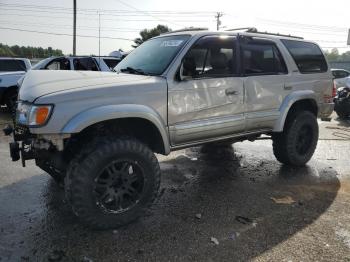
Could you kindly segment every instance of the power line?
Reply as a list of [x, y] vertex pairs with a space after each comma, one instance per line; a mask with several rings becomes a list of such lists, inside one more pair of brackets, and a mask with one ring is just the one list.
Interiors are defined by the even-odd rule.
[[[5, 20], [0, 20], [0, 24], [9, 25], [9, 24], [19, 26], [29, 26], [42, 27], [47, 28], [47, 27], [51, 28], [68, 29], [72, 29], [72, 25], [62, 24], [45, 24], [39, 23], [21, 22], [23, 23], [17, 22], [9, 22]], [[141, 28], [121, 28], [109, 27], [108, 27], [101, 28], [101, 31], [106, 31], [125, 32], [138, 32], [143, 29]], [[76, 27], [80, 30], [89, 30], [91, 31], [98, 30], [98, 27], [80, 26]]]
[[130, 8], [143, 13], [148, 15], [149, 16], [154, 18], [160, 21], [161, 21], [173, 24], [179, 26], [183, 26], [178, 24], [167, 20], [161, 19], [155, 16], [144, 11], [142, 11], [136, 8], [131, 5], [124, 2], [120, 0], [115, 0], [122, 4]]
[[[0, 29], [15, 31], [28, 32], [43, 34], [51, 35], [64, 36], [72, 36], [72, 34], [59, 33], [47, 32], [42, 31], [28, 30], [16, 28], [4, 27], [0, 27]], [[112, 37], [106, 36], [101, 36], [101, 38], [108, 39], [122, 40], [129, 41], [133, 41], [133, 39], [121, 38]], [[78, 37], [93, 38], [98, 38], [98, 36], [86, 35], [77, 35]]]
[[[101, 19], [101, 21], [106, 21], [131, 22], [142, 22], [146, 21], [153, 22], [156, 20], [152, 19], [127, 19], [121, 18], [117, 19], [103, 18], [105, 19]], [[42, 18], [61, 19], [67, 19], [71, 20], [71, 17], [54, 16], [36, 15], [34, 16], [37, 18]], [[207, 22], [207, 20], [174, 20], [174, 22], [192, 23]], [[21, 17], [24, 16], [29, 17], [33, 17], [33, 15], [25, 14], [12, 13], [10, 14], [4, 14], [7, 16], [17, 16]], [[93, 19], [90, 17], [88, 18], [84, 17], [80, 17], [79, 20], [87, 20], [91, 21], [92, 20], [97, 20], [97, 16], [95, 19]]]
[[[95, 13], [97, 12], [104, 13], [147, 13], [147, 15], [152, 14], [183, 14], [187, 15], [192, 14], [200, 14], [208, 16], [212, 16], [215, 12], [207, 11], [166, 11], [164, 10], [160, 11], [160, 10], [156, 11], [152, 10], [148, 11], [143, 11], [135, 8], [130, 5], [128, 5], [128, 7], [134, 9], [134, 11], [128, 10], [119, 10], [107, 9], [109, 10], [103, 9], [90, 9], [78, 8], [77, 11]], [[57, 6], [33, 5], [11, 4], [4, 3], [0, 3], [0, 5], [9, 6], [10, 8], [13, 7], [17, 8], [18, 7], [33, 9], [37, 10], [38, 9], [46, 9], [53, 10], [51, 9], [62, 10], [67, 10], [71, 12], [72, 8], [61, 7]]]
[[309, 24], [299, 23], [284, 21], [273, 20], [269, 19], [259, 18], [257, 19], [265, 22], [265, 23], [278, 25], [279, 27], [282, 24], [286, 25], [290, 27], [302, 28], [306, 29], [319, 30], [331, 31], [333, 32], [335, 31], [342, 32], [346, 30], [348, 30], [348, 28], [338, 27], [332, 26], [328, 26]]
[[[114, 16], [121, 17], [125, 16], [136, 17], [141, 17], [150, 16], [146, 14], [136, 13], [132, 12], [134, 11], [126, 12], [114, 12], [102, 11], [88, 12], [77, 9], [77, 13], [80, 15], [90, 16], [92, 15], [96, 15], [96, 12], [108, 16]], [[25, 12], [44, 13], [48, 13], [48, 11], [51, 11], [53, 15], [56, 14], [66, 14], [68, 15], [72, 13], [70, 12], [53, 9], [54, 10], [42, 9], [38, 9], [16, 8], [10, 8], [6, 7], [1, 9], [1, 11], [18, 11]], [[188, 18], [193, 17], [200, 18], [211, 17], [211, 15], [202, 14], [180, 13], [155, 13], [157, 14], [157, 18], [155, 19], [159, 19], [160, 15], [162, 18], [163, 16], [175, 18]]]

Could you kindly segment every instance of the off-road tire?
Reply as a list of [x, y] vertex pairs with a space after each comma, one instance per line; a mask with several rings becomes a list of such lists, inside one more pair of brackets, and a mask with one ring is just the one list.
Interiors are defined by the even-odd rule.
[[[278, 161], [284, 164], [296, 166], [302, 166], [306, 164], [311, 158], [315, 150], [317, 145], [319, 132], [318, 125], [316, 117], [312, 112], [308, 111], [295, 111], [288, 115], [284, 129], [284, 131], [280, 133], [275, 133], [272, 135], [273, 145], [273, 150], [274, 154]], [[302, 132], [307, 133], [307, 138], [305, 143], [301, 143], [300, 136], [302, 136]], [[303, 150], [298, 149], [298, 145], [304, 145]]]
[[[160, 169], [157, 159], [151, 150], [144, 144], [132, 138], [122, 139], [99, 138], [87, 144], [71, 162], [68, 168], [65, 183], [66, 196], [74, 212], [84, 224], [95, 229], [102, 229], [115, 228], [132, 222], [141, 216], [153, 202], [157, 196], [160, 184]], [[101, 171], [108, 165], [114, 161], [123, 158], [133, 159], [133, 161], [142, 167], [144, 179], [144, 189], [138, 202], [131, 208], [120, 213], [112, 213], [102, 209], [98, 204], [94, 189], [96, 178]]]

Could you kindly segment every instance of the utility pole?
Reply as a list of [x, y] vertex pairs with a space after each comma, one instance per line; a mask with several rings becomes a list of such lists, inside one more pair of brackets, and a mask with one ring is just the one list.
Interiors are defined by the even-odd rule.
[[100, 20], [101, 15], [99, 11], [98, 13], [99, 19], [99, 66], [100, 64], [100, 53], [101, 49], [100, 40], [101, 26], [101, 18]]
[[219, 12], [217, 12], [216, 17], [215, 15], [217, 26], [217, 31], [219, 31], [221, 23], [220, 17], [221, 18], [223, 15], [223, 13]]
[[73, 54], [75, 57], [76, 53], [76, 10], [77, 12], [76, 8], [77, 6], [76, 4], [76, 0], [73, 0]]

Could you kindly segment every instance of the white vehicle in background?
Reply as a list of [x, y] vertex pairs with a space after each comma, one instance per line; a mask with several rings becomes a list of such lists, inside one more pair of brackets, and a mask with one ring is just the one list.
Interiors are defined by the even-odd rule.
[[334, 77], [334, 81], [336, 86], [336, 88], [343, 87], [345, 86], [346, 82], [349, 78], [350, 74], [350, 72], [344, 69], [331, 69], [332, 73]]
[[23, 58], [0, 57], [0, 105], [6, 105], [9, 110], [13, 110], [17, 99], [17, 82], [31, 67], [31, 63], [29, 59]]
[[83, 56], [60, 56], [58, 57], [50, 57], [43, 60], [39, 62], [34, 66], [33, 66], [32, 70], [68, 70], [89, 71], [113, 71], [113, 69], [122, 59], [118, 57], [105, 57]]

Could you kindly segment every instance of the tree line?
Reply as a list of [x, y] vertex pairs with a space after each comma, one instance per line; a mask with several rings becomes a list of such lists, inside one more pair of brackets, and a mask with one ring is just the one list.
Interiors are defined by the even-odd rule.
[[23, 57], [31, 59], [34, 58], [44, 58], [52, 56], [59, 56], [63, 55], [62, 50], [58, 49], [54, 49], [51, 47], [45, 48], [39, 47], [23, 46], [13, 45], [15, 46], [10, 46], [3, 44], [0, 43], [0, 56], [17, 57]]
[[328, 61], [337, 62], [341, 62], [343, 61], [350, 62], [350, 51], [345, 52], [340, 54], [338, 49], [336, 48], [334, 48], [330, 50], [332, 51], [325, 51], [325, 54], [328, 60]]

